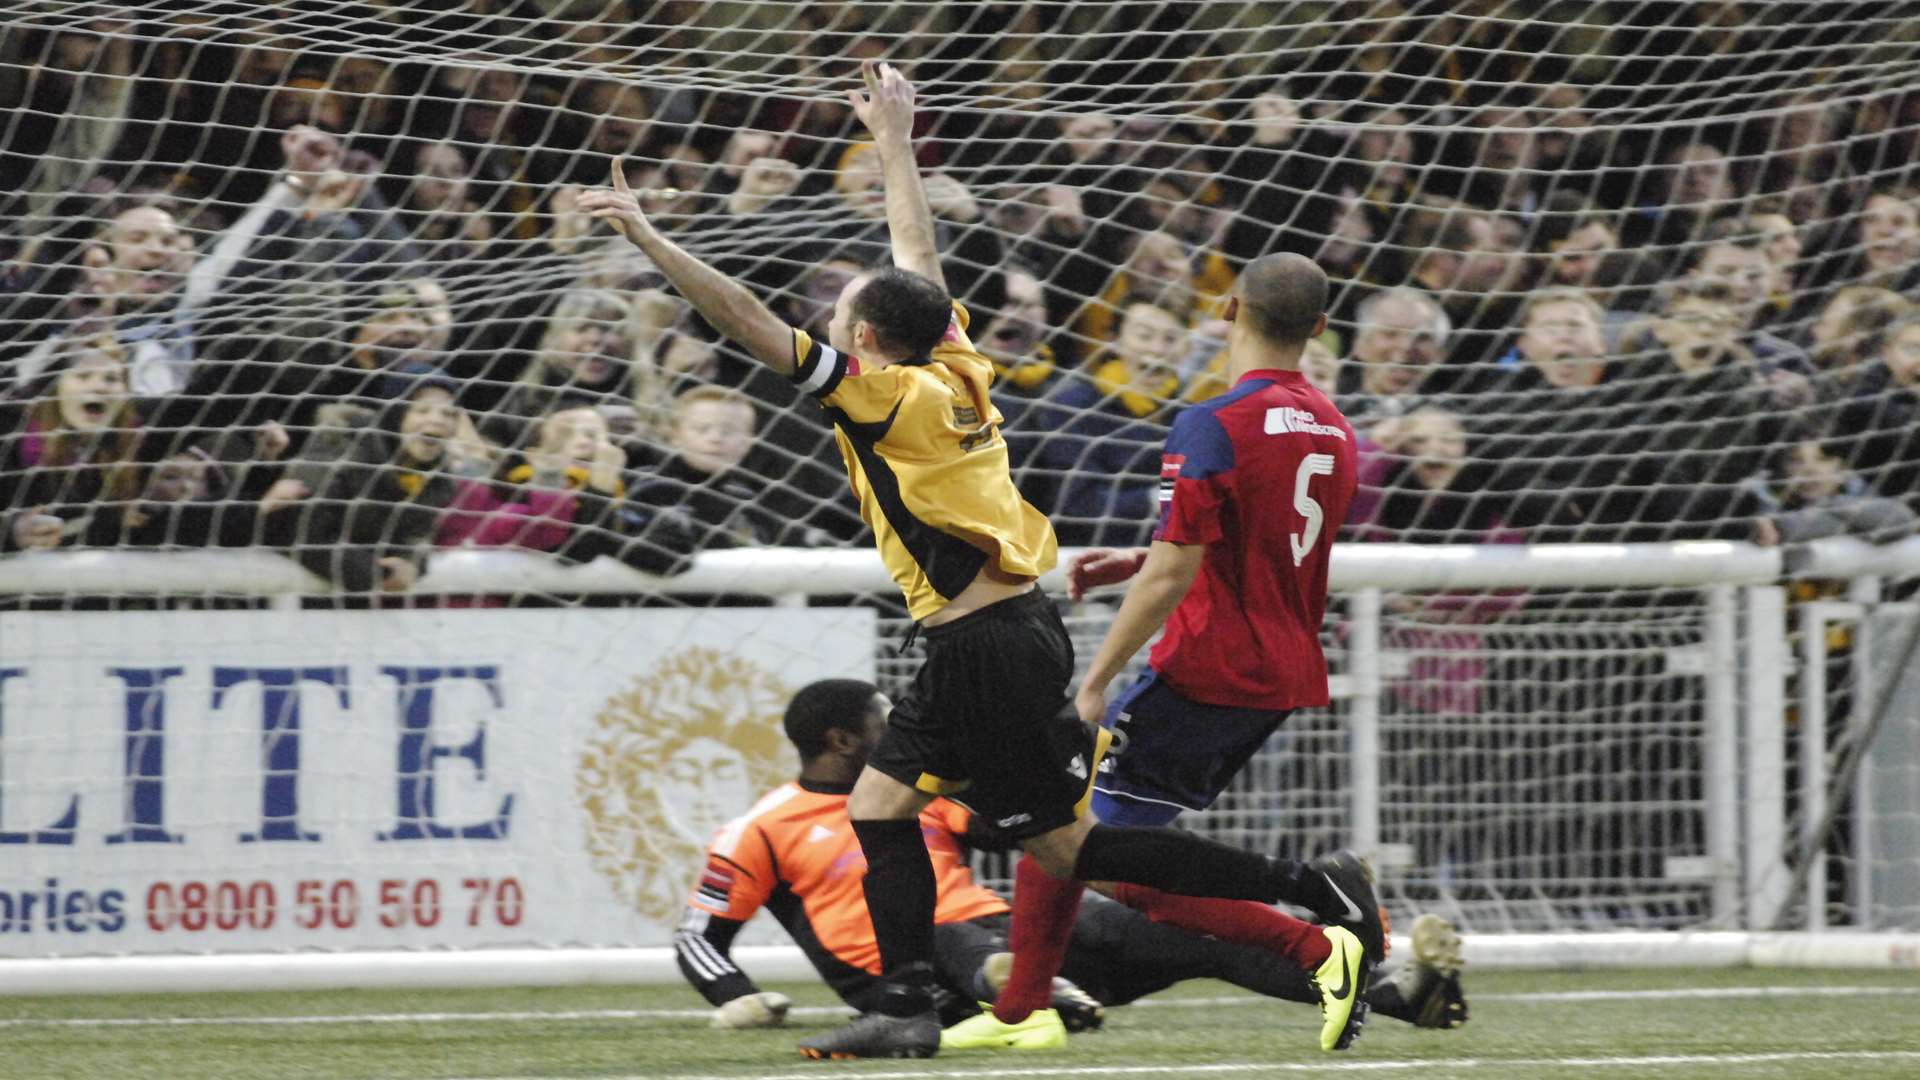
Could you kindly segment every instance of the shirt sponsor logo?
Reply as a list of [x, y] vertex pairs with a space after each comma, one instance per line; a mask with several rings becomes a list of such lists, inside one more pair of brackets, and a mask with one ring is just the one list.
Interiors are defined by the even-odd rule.
[[997, 434], [997, 427], [989, 424], [981, 427], [960, 439], [958, 445], [963, 452], [969, 452], [982, 447], [994, 445]]
[[1345, 431], [1336, 426], [1319, 423], [1311, 412], [1290, 407], [1280, 406], [1266, 410], [1264, 425], [1264, 434], [1299, 433], [1332, 436], [1345, 440], [1347, 436]]

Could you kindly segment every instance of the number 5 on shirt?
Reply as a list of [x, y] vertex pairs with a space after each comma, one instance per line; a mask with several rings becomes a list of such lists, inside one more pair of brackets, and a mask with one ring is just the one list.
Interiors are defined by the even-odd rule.
[[1294, 508], [1305, 522], [1303, 532], [1290, 536], [1292, 557], [1296, 567], [1303, 563], [1324, 530], [1325, 516], [1320, 503], [1311, 496], [1310, 485], [1315, 476], [1331, 476], [1335, 471], [1335, 459], [1332, 454], [1312, 453], [1303, 458], [1297, 470], [1293, 501]]

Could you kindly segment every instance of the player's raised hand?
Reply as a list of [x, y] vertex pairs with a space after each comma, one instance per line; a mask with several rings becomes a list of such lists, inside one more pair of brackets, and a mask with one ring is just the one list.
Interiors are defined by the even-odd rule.
[[867, 93], [850, 90], [848, 95], [855, 112], [877, 141], [908, 138], [911, 134], [914, 104], [914, 88], [892, 64], [864, 61], [861, 68]]
[[1126, 581], [1139, 571], [1146, 557], [1146, 549], [1091, 549], [1075, 557], [1068, 567], [1068, 593], [1071, 600], [1080, 601], [1090, 589]]
[[611, 166], [611, 186], [607, 188], [594, 188], [580, 193], [575, 202], [575, 212], [583, 212], [593, 219], [607, 221], [620, 231], [626, 239], [637, 244], [641, 235], [650, 228], [637, 196], [628, 185], [621, 162], [616, 159]]

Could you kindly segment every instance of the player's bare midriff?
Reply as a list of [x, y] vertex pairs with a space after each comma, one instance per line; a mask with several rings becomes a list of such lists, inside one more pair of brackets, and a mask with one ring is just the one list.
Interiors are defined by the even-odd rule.
[[969, 584], [943, 608], [922, 620], [922, 625], [929, 627], [941, 625], [1001, 601], [1033, 591], [1035, 578], [1008, 574], [991, 566], [982, 569]]

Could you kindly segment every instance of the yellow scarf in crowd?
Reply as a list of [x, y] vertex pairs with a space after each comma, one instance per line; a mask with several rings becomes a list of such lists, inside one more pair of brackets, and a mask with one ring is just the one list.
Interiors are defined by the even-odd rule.
[[1145, 418], [1157, 412], [1179, 396], [1180, 380], [1176, 375], [1167, 375], [1158, 380], [1151, 390], [1144, 392], [1134, 388], [1129, 380], [1126, 362], [1114, 357], [1096, 365], [1091, 374], [1097, 388], [1104, 397], [1116, 397], [1130, 414], [1138, 418]]
[[[590, 470], [583, 466], [570, 466], [563, 472], [568, 491], [578, 491], [587, 487], [590, 477]], [[530, 465], [522, 464], [513, 468], [506, 473], [505, 479], [511, 483], [522, 484], [529, 482], [533, 477], [534, 471]], [[616, 497], [624, 497], [624, 482], [617, 482], [614, 493]]]
[[1040, 388], [1053, 374], [1056, 364], [1055, 356], [1050, 346], [1043, 343], [1035, 347], [1032, 357], [1010, 365], [992, 361], [997, 383], [1030, 393]]

